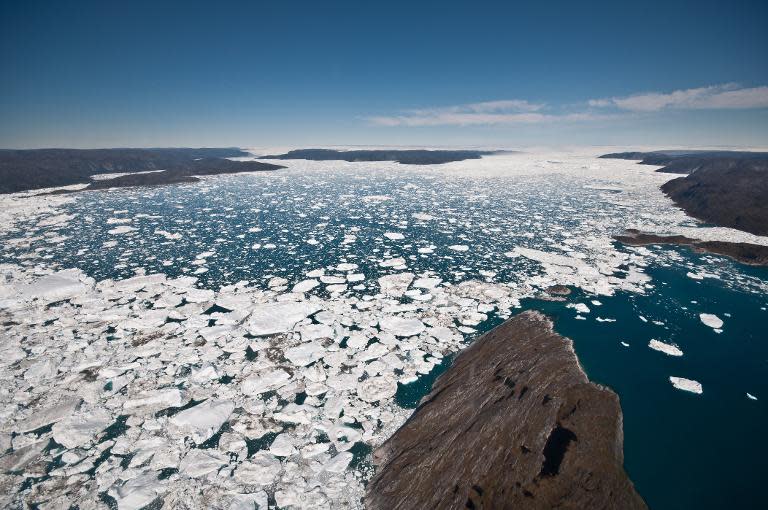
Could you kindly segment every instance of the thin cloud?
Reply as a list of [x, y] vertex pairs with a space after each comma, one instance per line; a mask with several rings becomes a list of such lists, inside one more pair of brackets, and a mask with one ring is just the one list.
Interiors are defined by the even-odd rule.
[[628, 96], [592, 99], [582, 104], [581, 111], [574, 111], [578, 105], [570, 105], [557, 109], [545, 103], [538, 103], [520, 99], [501, 100], [472, 103], [443, 107], [408, 110], [395, 115], [367, 117], [369, 123], [380, 126], [458, 126], [527, 124], [604, 121], [624, 118], [638, 114], [658, 112], [666, 110], [743, 109], [768, 108], [768, 86], [745, 88], [733, 83], [680, 90], [668, 93], [654, 92], [637, 94]]
[[589, 106], [597, 108], [613, 107], [634, 112], [655, 112], [668, 109], [683, 109], [692, 110], [715, 109], [751, 109], [768, 108], [768, 86], [763, 86], [751, 88], [742, 88], [735, 84], [726, 84], [706, 87], [678, 90], [668, 93], [661, 93], [653, 92], [620, 97], [593, 99], [588, 102]]
[[514, 124], [530, 124], [559, 121], [575, 121], [592, 120], [609, 117], [606, 115], [587, 112], [579, 113], [557, 114], [541, 113], [548, 106], [543, 103], [534, 103], [524, 100], [498, 100], [437, 108], [410, 110], [399, 115], [370, 117], [368, 119], [372, 124], [382, 126], [460, 126]]

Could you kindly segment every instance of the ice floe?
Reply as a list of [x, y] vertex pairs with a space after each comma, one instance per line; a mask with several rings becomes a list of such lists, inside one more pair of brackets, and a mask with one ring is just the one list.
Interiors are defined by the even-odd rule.
[[691, 392], [697, 394], [702, 394], [703, 390], [702, 385], [698, 382], [694, 380], [674, 376], [670, 376], [669, 379], [673, 386], [678, 389], [685, 391]]
[[652, 339], [647, 346], [650, 348], [662, 352], [667, 355], [672, 356], [678, 357], [683, 356], [683, 351], [677, 346], [673, 344], [669, 344], [662, 342], [658, 340]]
[[717, 332], [721, 331], [721, 329], [724, 323], [717, 315], [706, 313], [700, 313], [699, 317], [702, 323], [709, 327], [714, 329]]

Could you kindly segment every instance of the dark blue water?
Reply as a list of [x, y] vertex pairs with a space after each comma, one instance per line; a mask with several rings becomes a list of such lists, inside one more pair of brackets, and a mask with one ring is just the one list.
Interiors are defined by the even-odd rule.
[[[768, 296], [732, 290], [715, 279], [693, 280], [678, 268], [653, 266], [648, 270], [658, 288], [647, 296], [622, 294], [600, 299], [602, 306], [587, 305], [592, 309], [586, 320], [577, 320], [575, 311], [560, 303], [526, 300], [523, 307], [542, 310], [553, 318], [558, 332], [572, 339], [583, 367], [592, 381], [607, 385], [619, 394], [624, 414], [625, 467], [637, 488], [652, 509], [684, 509], [765, 508], [761, 493], [767, 474], [768, 446], [765, 439], [765, 427], [768, 420], [768, 310]], [[676, 390], [667, 379], [672, 375], [695, 379], [703, 385], [703, 395]], [[685, 353], [681, 358], [669, 356], [646, 347], [651, 338], [677, 344]], [[702, 323], [697, 316], [701, 312], [715, 313], [726, 322], [720, 335]], [[742, 267], [742, 271], [768, 280], [768, 271]], [[615, 323], [597, 322], [595, 316], [617, 319]], [[683, 256], [690, 260], [699, 257], [682, 249]], [[590, 302], [577, 293], [569, 299]], [[747, 399], [746, 391], [759, 397], [758, 401]], [[664, 321], [664, 326], [655, 325], [652, 321]], [[650, 322], [641, 321], [641, 314]]]

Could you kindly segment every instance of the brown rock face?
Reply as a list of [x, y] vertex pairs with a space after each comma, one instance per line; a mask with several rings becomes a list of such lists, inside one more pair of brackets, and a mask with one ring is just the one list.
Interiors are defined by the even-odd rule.
[[623, 470], [623, 444], [622, 417], [618, 396], [609, 389], [589, 382], [579, 365], [570, 340], [553, 333], [551, 321], [538, 312], [526, 312], [518, 315], [481, 337], [457, 357], [452, 367], [440, 377], [408, 421], [373, 454], [379, 469], [367, 488], [366, 507], [372, 509], [592, 509], [642, 509], [646, 506]]

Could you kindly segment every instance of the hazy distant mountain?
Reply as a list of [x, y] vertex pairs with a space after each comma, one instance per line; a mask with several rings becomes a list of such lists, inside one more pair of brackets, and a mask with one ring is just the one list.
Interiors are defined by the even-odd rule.
[[319, 161], [334, 160], [339, 160], [351, 162], [392, 161], [404, 164], [424, 165], [433, 164], [439, 164], [470, 159], [479, 159], [484, 155], [491, 155], [500, 151], [458, 150], [355, 150], [343, 151], [327, 149], [300, 149], [290, 151], [286, 154], [262, 156], [263, 159], [302, 159]]

